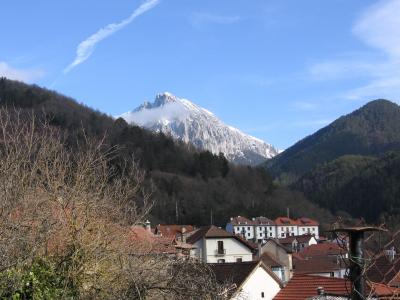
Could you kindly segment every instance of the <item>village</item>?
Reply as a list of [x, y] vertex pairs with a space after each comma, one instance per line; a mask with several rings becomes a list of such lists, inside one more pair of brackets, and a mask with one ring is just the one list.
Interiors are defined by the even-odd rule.
[[[331, 239], [321, 235], [318, 221], [305, 217], [294, 219], [287, 217], [279, 217], [274, 220], [262, 216], [250, 218], [237, 216], [230, 218], [225, 228], [210, 225], [197, 228], [192, 225], [160, 224], [152, 227], [148, 220], [143, 226], [133, 226], [132, 231], [135, 242], [147, 244], [150, 252], [177, 257], [181, 259], [197, 260], [207, 264], [211, 269], [217, 281], [228, 286], [224, 292], [224, 299], [274, 299], [279, 300], [302, 299], [349, 299], [351, 294], [349, 240], [347, 235], [337, 235]], [[375, 265], [368, 270], [366, 286], [370, 299], [396, 299], [400, 289], [400, 273], [396, 272], [400, 263], [397, 252], [391, 246], [378, 258]]]

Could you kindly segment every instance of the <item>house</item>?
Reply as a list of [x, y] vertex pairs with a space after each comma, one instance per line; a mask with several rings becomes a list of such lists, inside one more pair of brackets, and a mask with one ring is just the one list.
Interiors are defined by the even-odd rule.
[[262, 242], [264, 240], [268, 238], [276, 238], [276, 226], [274, 221], [265, 217], [260, 216], [252, 219], [255, 232], [254, 234], [255, 238], [258, 242]]
[[284, 238], [290, 236], [295, 236], [299, 234], [298, 231], [298, 225], [296, 221], [286, 217], [278, 217], [275, 221], [277, 233], [277, 237], [280, 238]]
[[282, 266], [284, 271], [282, 277], [281, 275], [281, 279], [285, 284], [292, 276], [293, 269], [292, 258], [292, 251], [283, 246], [279, 242], [274, 239], [267, 239], [263, 245], [259, 247], [259, 257], [261, 258], [265, 252]]
[[265, 252], [260, 256], [260, 261], [261, 261], [272, 270], [275, 274], [283, 283], [287, 281], [285, 277], [285, 269], [284, 265], [273, 258], [269, 253]]
[[174, 225], [176, 224], [170, 225], [160, 224], [155, 227], [154, 234], [165, 237], [170, 237], [172, 236], [181, 241], [185, 241], [187, 237], [190, 233], [194, 231], [194, 226], [190, 225]]
[[186, 242], [193, 245], [195, 247], [194, 252], [195, 257], [207, 263], [222, 263], [245, 262], [253, 260], [253, 255], [257, 249], [249, 242], [237, 235], [235, 235], [215, 226], [214, 225], [202, 227], [193, 232], [193, 234], [187, 238]]
[[317, 244], [317, 240], [315, 236], [309, 235], [300, 235], [296, 236], [290, 236], [283, 238], [278, 239], [279, 243], [289, 249], [293, 252], [298, 252], [303, 250], [304, 248]]
[[319, 223], [316, 221], [309, 218], [303, 217], [296, 220], [296, 221], [298, 225], [298, 235], [314, 235], [318, 240], [319, 236]]
[[257, 300], [272, 300], [275, 295], [283, 288], [282, 283], [272, 270], [261, 261], [251, 261], [253, 262], [231, 263], [211, 264], [210, 266], [215, 275], [217, 282], [222, 285], [226, 286], [226, 298], [238, 300], [246, 299]]
[[272, 299], [277, 300], [302, 300], [309, 299], [322, 294], [330, 294], [348, 299], [350, 295], [351, 289], [351, 285], [350, 281], [345, 279], [310, 275], [295, 274], [285, 287], [279, 291], [279, 293]]
[[294, 237], [298, 240], [297, 251], [302, 251], [303, 249], [312, 245], [318, 244], [318, 240], [316, 236], [312, 235], [299, 235]]
[[309, 235], [313, 235], [317, 240], [319, 236], [319, 223], [316, 221], [309, 218], [302, 218], [295, 220], [285, 217], [279, 217], [274, 221], [262, 216], [250, 219], [242, 216], [238, 216], [236, 217], [231, 217], [229, 222], [226, 226], [227, 231], [235, 234], [239, 234], [248, 240], [261, 243], [268, 238], [285, 238], [290, 236]]
[[233, 234], [239, 234], [241, 235], [248, 240], [254, 240], [255, 236], [254, 226], [255, 222], [242, 216], [238, 216], [236, 217], [232, 217], [231, 216], [229, 224], [228, 222], [226, 226], [226, 231], [227, 231]]
[[348, 256], [348, 251], [341, 246], [335, 243], [324, 243], [320, 244], [314, 244], [307, 247], [298, 253], [301, 257], [306, 258], [321, 256], [328, 256], [340, 258], [347, 258]]
[[304, 274], [324, 276], [329, 277], [344, 278], [348, 272], [348, 261], [340, 258], [335, 257], [323, 256], [313, 257], [305, 259], [301, 259], [293, 258], [293, 266], [294, 274]]
[[168, 255], [173, 256], [177, 256], [178, 252], [175, 246], [175, 237], [162, 237], [154, 235], [147, 227], [145, 228], [141, 226], [132, 226], [130, 230], [129, 237], [130, 241], [134, 242], [134, 246], [137, 253], [147, 254], [147, 253]]
[[289, 249], [293, 252], [297, 252], [298, 250], [298, 241], [296, 237], [294, 236], [287, 236], [289, 237], [278, 239], [278, 241], [279, 243], [288, 249]]

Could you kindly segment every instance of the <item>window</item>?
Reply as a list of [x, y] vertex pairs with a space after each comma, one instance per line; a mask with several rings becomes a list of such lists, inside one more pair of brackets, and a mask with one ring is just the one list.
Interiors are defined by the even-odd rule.
[[250, 233], [247, 233], [248, 237], [250, 237]]
[[242, 262], [242, 258], [241, 257], [237, 257], [239, 258], [236, 258], [236, 262], [241, 263]]
[[262, 298], [266, 297], [264, 296], [264, 292], [261, 292], [261, 298]]
[[217, 242], [218, 246], [218, 250], [217, 248], [218, 254], [224, 254], [224, 246], [223, 241], [219, 241]]
[[250, 230], [250, 227], [247, 227], [248, 230]]
[[262, 233], [260, 231], [259, 236], [262, 237]]
[[281, 233], [281, 237], [285, 237], [285, 234], [283, 233]]
[[260, 232], [262, 229], [262, 227], [259, 227]]
[[219, 259], [218, 258], [217, 263], [225, 263], [225, 259]]
[[271, 233], [273, 232], [270, 232], [270, 236], [271, 238], [273, 234]]
[[272, 227], [270, 227], [269, 228], [272, 232]]

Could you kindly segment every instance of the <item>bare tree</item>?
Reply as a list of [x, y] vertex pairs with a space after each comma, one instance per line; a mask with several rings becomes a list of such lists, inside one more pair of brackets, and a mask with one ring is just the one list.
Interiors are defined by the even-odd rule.
[[[144, 172], [139, 169], [133, 159], [116, 169], [111, 162], [117, 153], [116, 149], [106, 147], [104, 141], [93, 140], [82, 133], [82, 138], [73, 145], [66, 146], [66, 135], [59, 130], [25, 112], [2, 108], [0, 112], [0, 219], [0, 274], [9, 274], [10, 270], [18, 270], [43, 259], [50, 260], [56, 273], [62, 277], [60, 298], [71, 297], [67, 292], [73, 290], [75, 298], [92, 299], [218, 299], [220, 290], [207, 266], [198, 262], [156, 252], [151, 249], [144, 251], [141, 243], [130, 239], [131, 226], [143, 223], [153, 204], [150, 195], [143, 190]], [[0, 298], [2, 289], [18, 289], [18, 276], [0, 276]]]

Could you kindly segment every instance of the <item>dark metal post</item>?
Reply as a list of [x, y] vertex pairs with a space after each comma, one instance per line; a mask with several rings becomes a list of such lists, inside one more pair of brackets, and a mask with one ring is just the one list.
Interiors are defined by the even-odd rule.
[[362, 300], [366, 298], [364, 298], [365, 292], [365, 283], [363, 271], [364, 271], [363, 245], [364, 232], [362, 231], [349, 231], [350, 247], [350, 279], [353, 285], [352, 289], [352, 293], [351, 300]]
[[350, 273], [349, 278], [351, 282], [352, 286], [351, 297], [352, 300], [365, 300], [365, 280], [364, 276], [365, 266], [363, 254], [363, 250], [364, 232], [382, 231], [386, 231], [388, 230], [376, 227], [364, 226], [366, 227], [336, 228], [327, 232], [344, 232], [348, 234], [350, 242], [349, 249]]

